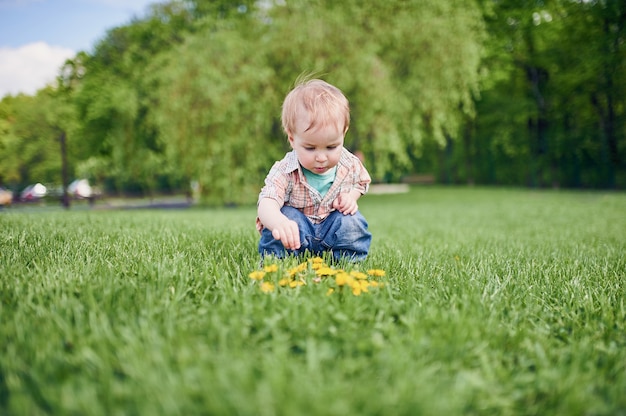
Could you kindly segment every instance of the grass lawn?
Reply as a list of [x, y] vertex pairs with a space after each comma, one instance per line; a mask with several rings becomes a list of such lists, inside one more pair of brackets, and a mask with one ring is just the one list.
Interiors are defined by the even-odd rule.
[[322, 283], [264, 292], [248, 275], [259, 267], [254, 208], [163, 210], [107, 210], [7, 209], [0, 213], [0, 415], [191, 415], [195, 414], [282, 415], [449, 415], [472, 414], [525, 415], [626, 415], [626, 194], [616, 193], [422, 187], [397, 195], [367, 195], [359, 203], [374, 236], [369, 259], [352, 270], [385, 269], [382, 287], [354, 297], [348, 290], [327, 295]]

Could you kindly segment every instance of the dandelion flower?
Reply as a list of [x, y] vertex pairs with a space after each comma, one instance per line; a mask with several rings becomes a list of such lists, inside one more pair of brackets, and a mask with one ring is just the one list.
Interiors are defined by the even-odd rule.
[[277, 264], [273, 264], [271, 265], [265, 266], [263, 270], [268, 273], [274, 272], [278, 271], [278, 266]]
[[339, 286], [343, 286], [348, 283], [349, 274], [348, 276], [348, 274], [344, 272], [339, 272], [335, 277], [335, 283]]
[[275, 286], [273, 283], [267, 282], [263, 282], [260, 287], [261, 291], [265, 293], [270, 293], [274, 291], [275, 290]]
[[367, 275], [364, 273], [357, 271], [352, 271], [351, 270], [350, 275], [357, 279], [367, 279]]
[[266, 273], [263, 271], [258, 270], [252, 272], [248, 275], [250, 279], [257, 280], [259, 281], [262, 280]]
[[[317, 284], [325, 284], [326, 297], [344, 290], [349, 290], [355, 296], [360, 296], [364, 293], [368, 293], [375, 288], [383, 287], [383, 283], [374, 280], [375, 277], [384, 277], [386, 272], [381, 269], [370, 269], [365, 271], [347, 269], [347, 270], [325, 263], [321, 257], [313, 257], [289, 269], [284, 268], [280, 264], [267, 264], [258, 270], [250, 272], [248, 276], [254, 284], [258, 282], [260, 290], [264, 293], [275, 293], [280, 287], [296, 289], [302, 286]], [[343, 289], [344, 285], [350, 289]]]
[[288, 274], [292, 277], [293, 277], [299, 273], [302, 272], [306, 271], [308, 265], [306, 264], [308, 263], [302, 263], [297, 266], [292, 268], [288, 271]]
[[319, 276], [330, 276], [334, 275], [338, 273], [338, 271], [329, 267], [325, 266], [327, 267], [322, 267], [316, 270], [316, 274]]

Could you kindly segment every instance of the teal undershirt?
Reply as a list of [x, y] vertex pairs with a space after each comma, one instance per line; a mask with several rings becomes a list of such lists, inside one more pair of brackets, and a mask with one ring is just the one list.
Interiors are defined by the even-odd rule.
[[327, 193], [335, 179], [336, 173], [336, 165], [334, 168], [323, 174], [317, 174], [310, 171], [304, 168], [302, 168], [303, 173], [309, 185], [316, 189], [320, 193], [323, 198]]

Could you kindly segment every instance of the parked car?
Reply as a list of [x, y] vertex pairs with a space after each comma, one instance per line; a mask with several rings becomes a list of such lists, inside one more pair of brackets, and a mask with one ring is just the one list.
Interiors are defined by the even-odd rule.
[[87, 179], [78, 179], [69, 184], [67, 189], [68, 193], [73, 197], [79, 199], [89, 199], [94, 196], [94, 192]]
[[7, 206], [11, 205], [13, 198], [13, 192], [4, 188], [0, 187], [0, 206]]
[[20, 201], [30, 202], [37, 201], [44, 197], [47, 193], [47, 187], [40, 183], [27, 186], [21, 193], [20, 196]]

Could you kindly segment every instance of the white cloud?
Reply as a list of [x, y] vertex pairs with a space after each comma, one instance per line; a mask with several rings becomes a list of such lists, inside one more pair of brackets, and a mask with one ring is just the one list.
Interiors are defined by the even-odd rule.
[[10, 94], [24, 93], [31, 95], [51, 82], [55, 80], [60, 68], [66, 60], [75, 56], [75, 51], [67, 48], [51, 46], [43, 42], [35, 42], [16, 48], [0, 47], [0, 97]]

